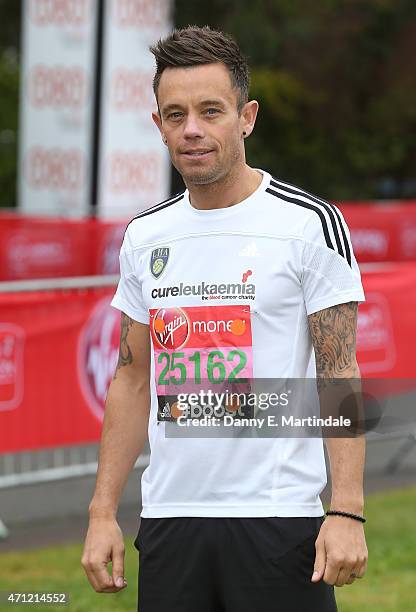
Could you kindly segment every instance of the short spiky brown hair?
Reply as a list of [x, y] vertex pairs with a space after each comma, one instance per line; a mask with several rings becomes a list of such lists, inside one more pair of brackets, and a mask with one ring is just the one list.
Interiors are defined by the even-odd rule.
[[238, 90], [238, 98], [237, 107], [239, 114], [248, 100], [249, 82], [249, 71], [247, 63], [234, 39], [229, 35], [206, 26], [202, 27], [194, 26], [189, 26], [182, 29], [176, 29], [168, 36], [149, 48], [156, 61], [156, 71], [153, 81], [153, 89], [157, 100], [158, 90], [161, 76], [164, 70], [171, 67], [189, 67], [220, 62], [224, 64], [229, 72], [233, 87]]

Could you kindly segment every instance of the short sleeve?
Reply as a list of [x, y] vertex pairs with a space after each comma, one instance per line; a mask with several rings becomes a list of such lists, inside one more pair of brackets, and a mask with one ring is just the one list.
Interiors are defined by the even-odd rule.
[[149, 316], [148, 311], [143, 301], [142, 290], [141, 285], [138, 279], [134, 264], [134, 252], [131, 248], [129, 243], [128, 232], [126, 232], [120, 252], [119, 261], [120, 259], [120, 278], [116, 292], [111, 302], [112, 306], [124, 312], [131, 318], [143, 324], [149, 324]]
[[333, 205], [327, 205], [324, 209], [319, 208], [319, 214], [314, 212], [310, 217], [305, 225], [302, 259], [302, 272], [301, 276], [305, 307], [308, 315], [331, 306], [351, 301], [364, 302], [365, 298], [360, 272], [352, 247], [349, 229], [340, 210]]

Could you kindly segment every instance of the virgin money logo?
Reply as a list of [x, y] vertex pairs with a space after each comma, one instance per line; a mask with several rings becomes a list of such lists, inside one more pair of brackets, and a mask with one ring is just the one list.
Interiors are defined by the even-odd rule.
[[78, 373], [81, 389], [89, 407], [93, 413], [100, 421], [104, 418], [104, 406], [108, 388], [113, 377], [117, 361], [118, 353], [120, 329], [120, 313], [109, 305], [109, 297], [104, 297], [94, 308], [80, 335], [78, 349]]
[[20, 327], [16, 325], [7, 323], [0, 323], [0, 411], [14, 409], [18, 407], [22, 401], [24, 388], [23, 377], [23, 357], [25, 334], [24, 330]]
[[162, 308], [157, 311], [152, 321], [154, 335], [160, 346], [165, 349], [178, 349], [184, 346], [189, 336], [190, 328], [190, 324], [186, 314], [181, 308], [175, 307], [170, 308]]
[[28, 86], [29, 99], [32, 105], [40, 109], [48, 107], [56, 109], [78, 109], [84, 106], [88, 98], [88, 79], [86, 71], [83, 68], [76, 66], [69, 67], [65, 66], [47, 66], [40, 64], [33, 67], [29, 75]]

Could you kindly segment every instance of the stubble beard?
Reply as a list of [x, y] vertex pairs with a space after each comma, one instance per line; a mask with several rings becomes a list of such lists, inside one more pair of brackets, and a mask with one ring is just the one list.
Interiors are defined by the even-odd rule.
[[202, 169], [198, 171], [197, 168], [194, 172], [187, 174], [182, 174], [183, 179], [187, 184], [198, 185], [205, 185], [213, 183], [221, 179], [223, 174], [224, 170], [220, 163], [216, 163], [210, 168], [205, 169], [207, 170]]
[[233, 142], [228, 156], [228, 164], [220, 160], [216, 160], [212, 166], [206, 169], [195, 169], [194, 172], [187, 174], [177, 167], [177, 169], [186, 184], [197, 185], [206, 185], [218, 182], [230, 173], [235, 165], [240, 159], [240, 154], [239, 145], [237, 142]]

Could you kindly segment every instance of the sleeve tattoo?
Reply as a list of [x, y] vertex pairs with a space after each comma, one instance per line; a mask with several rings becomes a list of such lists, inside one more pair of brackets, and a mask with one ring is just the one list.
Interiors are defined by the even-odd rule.
[[121, 320], [120, 343], [118, 361], [115, 372], [114, 377], [115, 379], [119, 369], [123, 367], [132, 363], [133, 357], [131, 349], [128, 343], [128, 334], [131, 327], [134, 321], [129, 316], [122, 312], [121, 315]]
[[359, 376], [359, 372], [356, 363], [356, 337], [357, 315], [358, 306], [357, 302], [349, 302], [324, 309], [308, 316], [311, 335], [315, 352], [318, 390], [325, 384], [323, 378], [337, 378]]

